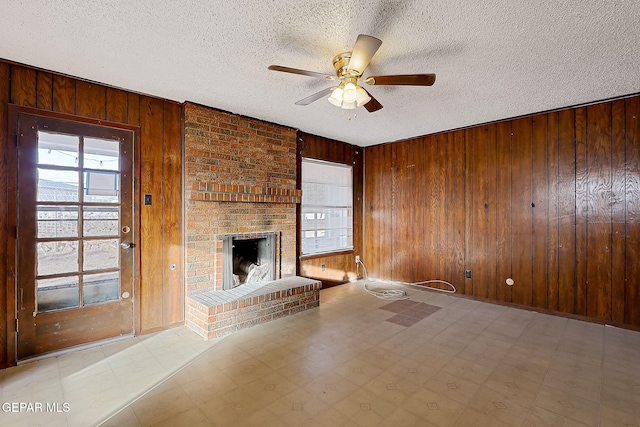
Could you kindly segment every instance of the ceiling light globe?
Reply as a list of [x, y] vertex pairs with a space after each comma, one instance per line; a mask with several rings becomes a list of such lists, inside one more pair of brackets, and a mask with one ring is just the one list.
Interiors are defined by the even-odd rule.
[[336, 88], [328, 99], [329, 102], [335, 106], [340, 107], [341, 107], [343, 91], [341, 88]]
[[343, 101], [341, 107], [344, 109], [355, 109], [357, 106], [357, 102], [355, 101], [350, 101], [352, 102], [347, 101]]
[[362, 106], [367, 103], [371, 100], [371, 98], [368, 94], [362, 87], [358, 86], [357, 89], [357, 96], [356, 103], [357, 101], [357, 106]]
[[344, 87], [344, 90], [342, 96], [343, 101], [351, 103], [351, 102], [355, 102], [357, 99], [357, 88], [355, 84], [351, 83], [347, 83]]

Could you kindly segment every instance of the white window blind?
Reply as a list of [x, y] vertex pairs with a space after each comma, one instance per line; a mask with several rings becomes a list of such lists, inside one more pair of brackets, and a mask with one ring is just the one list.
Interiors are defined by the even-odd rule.
[[309, 255], [353, 249], [353, 212], [352, 167], [348, 165], [310, 159], [302, 159], [302, 255]]

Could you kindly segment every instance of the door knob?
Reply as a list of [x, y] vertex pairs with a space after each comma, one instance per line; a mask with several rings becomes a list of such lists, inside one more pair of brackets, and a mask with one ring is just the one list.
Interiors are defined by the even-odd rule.
[[129, 249], [129, 248], [133, 247], [133, 243], [124, 241], [124, 242], [121, 243], [120, 246], [125, 249]]

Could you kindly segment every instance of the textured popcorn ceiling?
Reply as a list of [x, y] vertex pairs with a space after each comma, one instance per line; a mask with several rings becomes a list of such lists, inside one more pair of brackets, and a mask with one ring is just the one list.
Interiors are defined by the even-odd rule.
[[[273, 0], [269, 1], [81, 0], [56, 1], [0, 0], [0, 57], [135, 91], [181, 101], [187, 100], [224, 110], [298, 128], [306, 132], [365, 146], [536, 112], [640, 92], [640, 0], [402, 0], [346, 1]], [[323, 80], [266, 70], [272, 64], [333, 73], [332, 56], [352, 48], [359, 32], [375, 36], [384, 41], [365, 74], [437, 73], [434, 87], [366, 87], [385, 107], [374, 114], [358, 107], [355, 117], [322, 99], [308, 106], [295, 106], [294, 102], [331, 85]]]

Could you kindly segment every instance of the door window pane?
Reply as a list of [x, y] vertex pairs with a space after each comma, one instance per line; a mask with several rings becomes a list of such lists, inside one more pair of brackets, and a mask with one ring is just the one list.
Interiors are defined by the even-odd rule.
[[119, 203], [119, 173], [115, 172], [91, 171], [85, 171], [85, 175], [84, 201], [87, 202], [110, 203]]
[[119, 256], [120, 250], [119, 243], [119, 239], [103, 239], [99, 240], [87, 240], [83, 241], [84, 256], [83, 271], [86, 271], [102, 269], [119, 268]]
[[77, 171], [64, 171], [42, 168], [38, 168], [38, 190], [37, 200], [51, 202], [78, 202], [79, 174]]
[[37, 306], [38, 312], [48, 311], [74, 307], [79, 307], [79, 283], [78, 276], [71, 276], [69, 277], [46, 279], [37, 280]]
[[84, 138], [84, 150], [83, 159], [85, 168], [92, 169], [110, 170], [117, 171], [119, 170], [119, 140], [109, 140], [93, 138]]
[[47, 165], [78, 167], [79, 137], [77, 136], [51, 133], [38, 131], [38, 164]]
[[44, 238], [78, 237], [78, 208], [66, 206], [37, 206], [37, 219], [38, 223], [37, 232], [37, 238]]
[[119, 210], [117, 206], [109, 207], [92, 207], [84, 206], [83, 219], [84, 219], [83, 226], [84, 226], [83, 231], [85, 236], [113, 236], [119, 234]]
[[83, 304], [86, 305], [118, 300], [120, 291], [120, 273], [116, 271], [117, 272], [113, 272], [94, 274], [90, 274], [84, 275], [83, 286]]
[[39, 242], [36, 244], [37, 260], [37, 275], [41, 276], [65, 273], [78, 272], [78, 241], [54, 241], [52, 242]]

